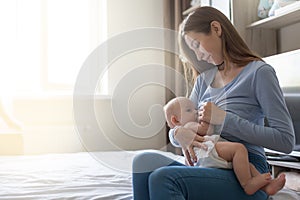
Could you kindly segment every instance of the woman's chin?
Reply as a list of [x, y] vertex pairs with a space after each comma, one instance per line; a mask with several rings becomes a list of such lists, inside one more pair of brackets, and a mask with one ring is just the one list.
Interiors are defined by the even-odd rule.
[[211, 64], [216, 65], [214, 61], [212, 60], [206, 60], [206, 62]]
[[206, 59], [206, 63], [207, 62], [211, 64], [216, 65], [216, 64], [212, 58], [213, 57], [208, 57], [210, 58]]
[[209, 58], [210, 59], [201, 59], [197, 58], [198, 61], [203, 61], [213, 65], [216, 65], [214, 61], [213, 60]]

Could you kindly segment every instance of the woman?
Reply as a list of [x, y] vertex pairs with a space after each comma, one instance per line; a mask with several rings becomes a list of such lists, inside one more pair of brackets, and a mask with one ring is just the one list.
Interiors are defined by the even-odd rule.
[[[133, 190], [135, 199], [176, 199], [204, 199], [211, 200], [215, 199], [258, 200], [267, 200], [267, 195], [261, 190], [252, 195], [247, 195], [240, 186], [232, 170], [204, 168], [193, 167], [193, 163], [197, 161], [193, 147], [202, 147], [203, 133], [211, 134], [212, 132], [217, 133], [225, 140], [243, 143], [248, 151], [249, 161], [257, 168], [260, 173], [265, 173], [269, 171], [263, 148], [268, 148], [287, 153], [291, 152], [294, 146], [295, 138], [291, 119], [286, 106], [274, 69], [269, 65], [263, 62], [261, 58], [250, 51], [229, 20], [221, 12], [211, 7], [200, 7], [186, 18], [182, 25], [182, 37], [187, 46], [193, 51], [198, 60], [204, 60], [217, 66], [201, 73], [197, 78], [190, 97], [199, 110], [199, 121], [198, 134], [183, 127], [176, 127], [170, 131], [169, 136], [173, 145], [181, 147], [189, 167], [178, 162], [154, 153], [139, 154], [133, 161]], [[265, 117], [268, 121], [269, 127], [264, 126]]]

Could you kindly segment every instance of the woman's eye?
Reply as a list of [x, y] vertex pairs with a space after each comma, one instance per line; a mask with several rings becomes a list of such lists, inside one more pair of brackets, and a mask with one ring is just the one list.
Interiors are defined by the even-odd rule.
[[191, 109], [188, 109], [185, 111], [190, 112], [191, 112]]

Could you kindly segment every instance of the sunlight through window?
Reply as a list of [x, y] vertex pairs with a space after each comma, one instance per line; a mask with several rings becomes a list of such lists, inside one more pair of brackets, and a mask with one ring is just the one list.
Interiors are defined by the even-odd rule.
[[1, 43], [0, 52], [3, 57], [0, 62], [1, 69], [1, 92], [7, 93], [32, 92], [38, 92], [58, 90], [72, 90], [79, 71], [83, 63], [88, 56], [101, 42], [105, 41], [107, 28], [106, 17], [106, 0], [0, 0], [0, 7], [1, 35], [0, 41]]

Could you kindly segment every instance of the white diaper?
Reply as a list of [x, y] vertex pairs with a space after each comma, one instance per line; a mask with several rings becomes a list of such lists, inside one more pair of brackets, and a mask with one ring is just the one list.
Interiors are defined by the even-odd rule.
[[232, 163], [230, 162], [228, 162], [222, 158], [220, 158], [215, 148], [214, 147], [215, 143], [217, 142], [220, 136], [218, 135], [213, 135], [211, 136], [204, 136], [206, 141], [203, 143], [207, 146], [207, 150], [205, 150], [198, 148], [195, 147], [194, 150], [196, 154], [197, 158], [197, 162], [195, 165], [195, 166], [211, 168], [219, 168], [232, 169]]

